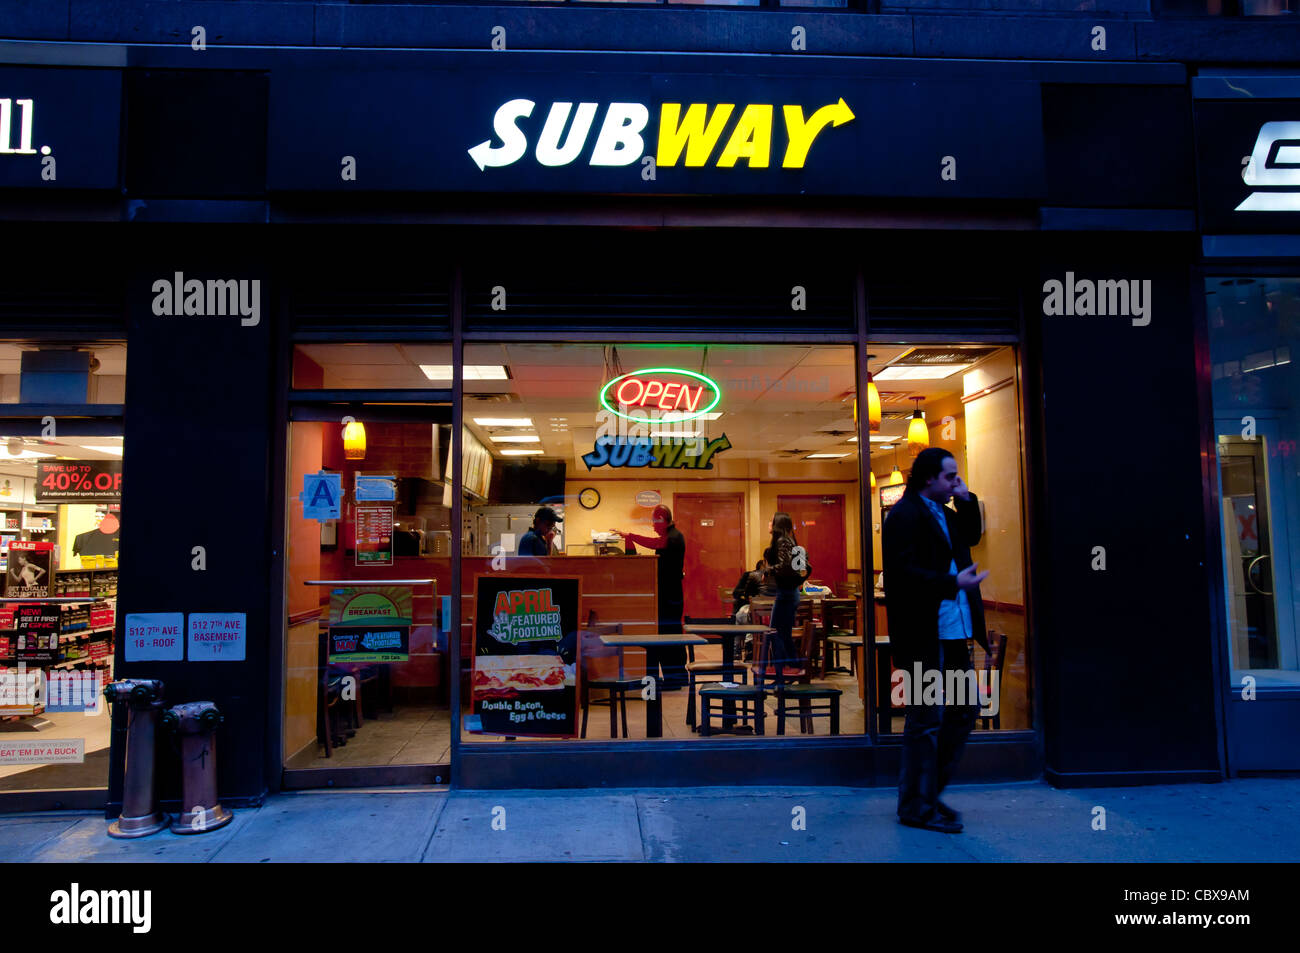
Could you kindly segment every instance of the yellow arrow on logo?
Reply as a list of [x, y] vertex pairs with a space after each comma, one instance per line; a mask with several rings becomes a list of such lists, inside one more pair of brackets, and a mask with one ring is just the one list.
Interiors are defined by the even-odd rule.
[[806, 122], [803, 117], [803, 108], [798, 105], [784, 105], [783, 109], [789, 142], [782, 164], [782, 168], [802, 168], [812, 145], [817, 136], [828, 123], [837, 127], [855, 118], [845, 100], [841, 97], [837, 103], [824, 106], [816, 110]]

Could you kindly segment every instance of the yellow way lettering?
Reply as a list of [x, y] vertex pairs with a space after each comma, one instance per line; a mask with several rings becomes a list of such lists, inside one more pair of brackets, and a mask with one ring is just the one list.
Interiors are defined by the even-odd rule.
[[789, 143], [782, 164], [782, 168], [802, 168], [815, 138], [828, 123], [837, 127], [853, 119], [855, 115], [841, 97], [838, 103], [824, 106], [816, 110], [805, 123], [802, 107], [798, 105], [785, 105], [783, 109]]
[[686, 152], [685, 165], [689, 167], [701, 167], [705, 165], [734, 109], [734, 104], [719, 104], [705, 123], [708, 104], [694, 102], [687, 108], [685, 118], [681, 117], [681, 103], [662, 103], [656, 164], [660, 167], [670, 167], [676, 164], [684, 148]]

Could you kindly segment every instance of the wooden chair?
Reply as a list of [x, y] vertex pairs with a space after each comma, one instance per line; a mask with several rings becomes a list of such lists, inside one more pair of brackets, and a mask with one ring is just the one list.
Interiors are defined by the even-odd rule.
[[[823, 610], [823, 651], [821, 673], [824, 677], [828, 671], [845, 672], [839, 663], [839, 652], [843, 649], [849, 649], [850, 659], [849, 675], [856, 675], [856, 648], [864, 643], [857, 629], [857, 614], [856, 603], [852, 600], [834, 600], [827, 603]], [[828, 655], [834, 652], [834, 665], [828, 665]]]
[[[317, 685], [318, 738], [324, 746], [326, 759], [332, 757], [333, 748], [345, 745], [348, 738], [355, 736], [361, 720], [360, 691], [354, 692], [351, 699], [344, 700], [344, 678], [351, 674], [343, 667], [328, 664], [329, 637], [327, 624], [322, 622], [318, 628], [318, 670], [320, 674]], [[346, 716], [346, 725], [341, 721]]]
[[984, 684], [989, 685], [991, 690], [993, 673], [996, 672], [997, 696], [989, 700], [997, 702], [995, 713], [991, 716], [981, 718], [983, 730], [988, 730], [991, 720], [993, 729], [1000, 729], [1001, 693], [1002, 677], [1007, 649], [1008, 636], [993, 629], [988, 629], [987, 633], [990, 649], [985, 655], [983, 666]]
[[[816, 639], [815, 626], [810, 620], [794, 630], [796, 658], [788, 660], [777, 655], [779, 639], [762, 637], [762, 661], [754, 664], [754, 685], [760, 690], [764, 690], [764, 680], [774, 675], [773, 692], [776, 700], [777, 734], [784, 735], [785, 718], [798, 713], [801, 733], [813, 733], [812, 718], [828, 717], [831, 735], [839, 735], [839, 701], [843, 691], [830, 686], [812, 684], [810, 658]], [[814, 707], [814, 702], [826, 703]]]
[[[593, 621], [579, 634], [583, 641], [584, 672], [581, 681], [581, 694], [582, 719], [580, 737], [586, 737], [590, 705], [608, 705], [610, 710], [610, 738], [617, 738], [619, 731], [619, 712], [622, 717], [622, 738], [628, 738], [626, 699], [629, 692], [639, 692], [642, 686], [641, 675], [631, 675], [625, 669], [621, 648], [602, 645], [599, 636], [622, 634], [622, 623], [598, 623]], [[615, 676], [601, 675], [590, 678], [587, 674], [589, 663], [596, 659], [616, 656], [619, 661], [619, 671]], [[589, 695], [592, 690], [607, 692], [606, 697], [593, 700]]]
[[723, 704], [732, 701], [743, 725], [752, 720], [755, 735], [763, 735], [765, 727], [765, 704], [766, 692], [753, 685], [745, 684], [727, 687], [715, 683], [702, 686], [700, 690], [701, 716], [699, 733], [702, 737], [712, 734], [712, 717], [721, 717]]

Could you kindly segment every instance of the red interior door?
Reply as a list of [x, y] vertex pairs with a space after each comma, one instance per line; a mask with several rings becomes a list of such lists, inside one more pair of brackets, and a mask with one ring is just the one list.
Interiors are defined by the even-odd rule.
[[810, 579], [819, 581], [831, 586], [838, 594], [839, 588], [847, 577], [844, 496], [819, 495], [813, 496], [778, 495], [778, 509], [791, 515], [798, 542], [806, 548], [811, 569]]
[[694, 618], [720, 618], [730, 615], [730, 603], [724, 604], [718, 596], [718, 586], [733, 587], [745, 566], [743, 494], [718, 493], [714, 494], [674, 494], [673, 511], [675, 524], [686, 540], [685, 576], [683, 583], [685, 614]]

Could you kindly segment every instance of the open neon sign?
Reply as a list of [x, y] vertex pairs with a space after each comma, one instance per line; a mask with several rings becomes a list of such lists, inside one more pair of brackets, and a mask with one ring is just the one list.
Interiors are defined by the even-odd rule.
[[[671, 419], [681, 421], [689, 420], [710, 412], [720, 401], [720, 389], [717, 383], [703, 374], [683, 369], [662, 367], [642, 369], [616, 377], [603, 386], [599, 399], [602, 407], [621, 418], [645, 420], [644, 413], [634, 416], [628, 413], [629, 409], [645, 410], [652, 409], [672, 413]], [[672, 380], [671, 377], [681, 377], [687, 380]]]

